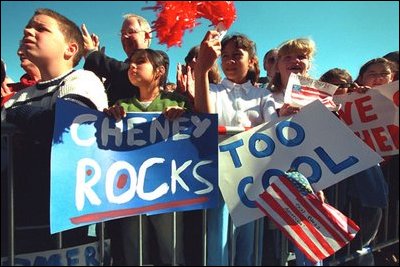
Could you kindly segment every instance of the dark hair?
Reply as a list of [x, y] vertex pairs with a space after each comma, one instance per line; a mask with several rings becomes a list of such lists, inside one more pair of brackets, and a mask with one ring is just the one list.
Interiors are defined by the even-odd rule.
[[229, 42], [233, 42], [236, 47], [237, 48], [242, 49], [248, 52], [249, 56], [249, 58], [254, 60], [254, 66], [249, 69], [247, 74], [246, 77], [247, 80], [250, 80], [253, 85], [258, 81], [260, 72], [259, 64], [257, 54], [256, 48], [256, 44], [246, 36], [243, 34], [234, 34], [236, 35], [231, 35], [225, 36], [221, 42], [221, 50], [223, 50]]
[[353, 81], [352, 77], [348, 71], [344, 69], [334, 68], [329, 70], [322, 75], [319, 80], [323, 82], [331, 83], [333, 79], [343, 79], [347, 82], [345, 83], [353, 83]]
[[184, 60], [185, 60], [185, 63], [188, 64], [195, 58], [197, 58], [200, 48], [200, 46], [195, 46], [191, 48]]
[[391, 52], [383, 56], [383, 58], [386, 58], [388, 60], [396, 63], [399, 64], [399, 51], [394, 51], [392, 52]]
[[356, 81], [358, 83], [360, 82], [361, 78], [365, 73], [370, 66], [376, 64], [382, 64], [389, 70], [393, 73], [395, 73], [398, 71], [398, 67], [396, 66], [394, 62], [390, 61], [385, 58], [376, 58], [367, 62], [361, 67], [357, 78]]
[[[56, 20], [58, 24], [59, 29], [63, 34], [67, 42], [71, 41], [76, 42], [78, 46], [78, 50], [73, 59], [73, 67], [77, 66], [83, 55], [84, 51], [84, 42], [82, 34], [79, 28], [75, 23], [64, 16], [52, 10], [44, 8], [36, 10], [33, 16], [41, 15], [45, 15], [50, 17]], [[32, 22], [30, 21], [26, 27]]]
[[1, 61], [1, 83], [3, 83], [5, 79], [6, 75], [5, 65], [2, 59]]
[[164, 66], [165, 70], [165, 71], [164, 75], [160, 77], [159, 84], [159, 86], [165, 87], [167, 79], [169, 67], [169, 58], [167, 54], [163, 51], [159, 50], [155, 50], [147, 48], [148, 49], [138, 49], [134, 52], [130, 58], [130, 62], [132, 62], [132, 60], [137, 59], [143, 58], [148, 60], [152, 65], [154, 69], [158, 68], [159, 67]]
[[[274, 49], [270, 49], [264, 56], [263, 61], [263, 66], [264, 70], [266, 70], [265, 65], [266, 65], [266, 61], [269, 54], [274, 53], [276, 53], [277, 56], [279, 50], [276, 48], [272, 48]], [[276, 62], [277, 57], [273, 59], [275, 60]]]

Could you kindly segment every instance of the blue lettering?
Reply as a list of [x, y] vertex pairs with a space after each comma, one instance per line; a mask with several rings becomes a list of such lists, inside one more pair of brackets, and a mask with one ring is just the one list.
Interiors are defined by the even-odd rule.
[[98, 266], [100, 265], [98, 260], [96, 258], [96, 251], [94, 247], [93, 246], [89, 246], [85, 248], [85, 253], [84, 251], [86, 266]]
[[[261, 158], [269, 156], [273, 153], [275, 149], [275, 145], [273, 140], [267, 135], [260, 133], [254, 133], [249, 140], [249, 150], [252, 154], [254, 156], [258, 158]], [[265, 142], [267, 146], [263, 151], [259, 151], [256, 149], [256, 145], [257, 141], [261, 141], [261, 140]]]
[[302, 156], [295, 158], [291, 165], [291, 168], [293, 168], [297, 170], [299, 169], [300, 164], [305, 163], [309, 165], [311, 167], [312, 171], [312, 175], [309, 177], [307, 177], [308, 180], [311, 184], [314, 183], [318, 182], [320, 180], [322, 173], [321, 167], [319, 166], [318, 162], [311, 158], [306, 156]]
[[263, 189], [267, 189], [270, 185], [270, 183], [269, 181], [271, 177], [276, 176], [278, 177], [284, 175], [284, 172], [278, 169], [269, 169], [265, 171], [262, 178], [262, 183]]
[[244, 205], [250, 208], [256, 208], [256, 205], [254, 201], [249, 200], [245, 193], [245, 189], [246, 185], [251, 183], [252, 184], [254, 179], [250, 176], [243, 178], [240, 182], [237, 189], [238, 190], [238, 194], [241, 200]]
[[48, 260], [46, 260], [46, 258], [42, 256], [37, 256], [34, 261], [33, 266], [60, 266], [64, 265], [61, 262], [61, 255], [59, 254], [54, 254], [50, 256]]
[[342, 171], [343, 170], [348, 168], [355, 164], [360, 160], [354, 156], [350, 156], [345, 160], [338, 164], [337, 165], [321, 146], [314, 149], [316, 153], [329, 169], [332, 173], [336, 174]]
[[229, 151], [230, 154], [235, 167], [236, 168], [238, 168], [242, 166], [239, 156], [236, 150], [238, 147], [243, 146], [243, 140], [238, 140], [234, 142], [224, 145], [219, 146], [219, 148], [220, 152], [224, 152]]
[[[304, 141], [305, 137], [305, 133], [303, 128], [298, 124], [294, 122], [290, 121], [281, 121], [276, 127], [276, 134], [279, 141], [284, 145], [288, 147], [291, 147], [296, 146], [300, 144]], [[296, 136], [295, 138], [290, 140], [286, 139], [286, 138], [283, 133], [283, 129], [287, 127], [289, 127], [296, 131]]]
[[67, 261], [67, 265], [70, 266], [75, 266], [79, 264], [79, 258], [74, 258], [74, 256], [78, 256], [79, 254], [79, 250], [78, 248], [75, 248], [67, 250], [66, 255]]

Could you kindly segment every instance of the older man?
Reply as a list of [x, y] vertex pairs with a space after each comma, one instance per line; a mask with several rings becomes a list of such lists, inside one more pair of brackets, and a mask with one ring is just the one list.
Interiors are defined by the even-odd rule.
[[129, 68], [129, 57], [138, 49], [149, 48], [151, 41], [151, 27], [146, 19], [136, 14], [125, 14], [120, 34], [122, 46], [127, 56], [126, 61], [120, 61], [110, 57], [106, 56], [103, 52], [99, 50], [99, 38], [94, 34], [90, 35], [84, 23], [81, 28], [83, 33], [85, 48], [85, 56], [86, 60], [84, 65], [84, 69], [93, 71], [96, 75], [105, 79], [105, 85], [110, 106], [113, 104], [119, 99], [131, 97], [138, 94], [137, 88], [130, 83], [128, 77], [127, 72]]

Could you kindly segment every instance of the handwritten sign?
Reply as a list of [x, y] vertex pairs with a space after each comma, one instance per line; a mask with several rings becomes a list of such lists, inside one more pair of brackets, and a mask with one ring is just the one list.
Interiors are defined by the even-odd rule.
[[[14, 266], [100, 266], [102, 261], [100, 258], [100, 244], [97, 242], [87, 244], [63, 249], [43, 251], [38, 252], [15, 255], [14, 262]], [[110, 262], [110, 240], [105, 240], [104, 245], [104, 257], [103, 262]], [[11, 266], [6, 256], [1, 259], [1, 266]]]
[[341, 104], [342, 108], [338, 111], [342, 121], [348, 125], [354, 132], [358, 136], [369, 146], [379, 154], [383, 156], [395, 155], [399, 153], [399, 81], [379, 86], [367, 91], [365, 94], [353, 93], [335, 96], [334, 101]]
[[117, 218], [141, 214], [154, 214], [175, 211], [209, 208], [216, 205], [218, 189], [217, 124], [217, 115], [187, 114], [173, 121], [169, 121], [159, 113], [130, 113], [118, 123], [101, 112], [85, 108], [60, 99], [56, 107], [56, 118], [51, 157], [51, 193], [50, 218], [51, 234], [76, 227]]
[[319, 191], [340, 181], [358, 172], [368, 168], [382, 161], [381, 157], [366, 145], [345, 125], [319, 101], [315, 101], [302, 108], [298, 114], [260, 125], [255, 128], [234, 136], [224, 141], [219, 144], [219, 185], [223, 196], [235, 225], [239, 226], [264, 216], [260, 210], [256, 208], [255, 200], [270, 184], [276, 178], [292, 167], [300, 171], [309, 181], [315, 191]]
[[329, 110], [333, 111], [337, 111], [337, 106], [333, 101], [333, 97], [334, 93], [337, 89], [337, 86], [327, 83], [316, 80], [293, 73], [291, 73], [289, 77], [288, 83], [285, 92], [284, 98], [284, 102], [297, 107], [303, 107], [316, 100], [320, 100]]

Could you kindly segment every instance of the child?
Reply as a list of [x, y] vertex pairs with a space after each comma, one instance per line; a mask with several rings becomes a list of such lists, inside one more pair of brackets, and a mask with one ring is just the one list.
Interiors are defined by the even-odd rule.
[[[35, 235], [34, 241], [28, 240], [24, 252], [51, 249], [56, 247], [48, 247], [56, 238], [49, 235], [49, 228], [50, 152], [54, 124], [55, 104], [57, 99], [61, 98], [88, 107], [101, 110], [107, 106], [107, 99], [103, 84], [92, 72], [81, 70], [74, 71], [74, 67], [78, 65], [83, 53], [83, 41], [80, 30], [76, 24], [60, 14], [48, 9], [37, 9], [25, 28], [22, 43], [25, 55], [40, 70], [41, 81], [37, 84], [18, 92], [5, 103], [2, 116], [7, 122], [15, 124], [24, 135], [19, 140], [18, 146], [14, 145], [15, 161], [24, 167], [15, 168], [15, 187], [16, 197], [15, 212], [17, 225], [26, 224], [30, 226], [44, 226], [48, 228], [35, 227], [43, 232], [43, 236]], [[81, 234], [71, 238], [71, 245], [76, 245], [86, 235]], [[15, 243], [21, 246], [26, 245], [22, 241]], [[23, 238], [28, 238], [28, 233], [24, 233]], [[62, 239], [68, 243], [67, 235]], [[67, 232], [74, 233], [76, 229]], [[17, 253], [21, 252], [17, 246]], [[56, 161], [51, 164], [60, 164]]]
[[[356, 238], [352, 243], [356, 245], [356, 248], [361, 250], [369, 247], [373, 242], [376, 239], [382, 219], [383, 209], [387, 208], [388, 196], [390, 190], [391, 203], [398, 201], [398, 171], [392, 176], [385, 177], [383, 171], [387, 173], [388, 165], [382, 163], [383, 167], [379, 164], [352, 176], [349, 193], [352, 199], [352, 209], [354, 216], [358, 216], [359, 222], [360, 230]], [[364, 64], [360, 69], [359, 74], [356, 80], [358, 86], [354, 89], [359, 93], [363, 93], [377, 86], [392, 82], [396, 72], [396, 68], [393, 62], [389, 61], [384, 58], [375, 58]], [[360, 266], [371, 266], [375, 265], [375, 261], [373, 253], [368, 253], [357, 258], [356, 264]], [[394, 215], [389, 222], [395, 224], [396, 219]], [[391, 162], [390, 158], [385, 157], [385, 162]], [[389, 187], [386, 181], [387, 179], [389, 183]], [[396, 214], [395, 209], [392, 214]], [[395, 160], [396, 164], [399, 161]]]
[[[316, 46], [313, 40], [306, 38], [300, 38], [296, 39], [292, 39], [285, 42], [279, 46], [276, 61], [275, 74], [269, 86], [270, 91], [273, 93], [269, 95], [270, 100], [274, 108], [280, 116], [288, 116], [299, 112], [300, 108], [291, 106], [290, 104], [284, 103], [284, 95], [289, 79], [290, 74], [293, 73], [305, 76], [309, 76], [309, 71], [311, 67], [314, 54], [316, 50]], [[314, 264], [306, 258], [304, 254], [295, 246], [294, 250], [296, 258], [296, 266], [322, 266], [324, 262], [320, 261]], [[324, 198], [323, 192], [321, 191], [316, 193], [320, 198], [322, 202]], [[276, 235], [275, 242], [279, 242], [280, 237], [280, 233]]]
[[[219, 34], [215, 31], [208, 31], [201, 44], [195, 71], [195, 107], [198, 112], [218, 113], [219, 117], [218, 121], [219, 125], [253, 127], [268, 121], [277, 116], [274, 109], [269, 109], [267, 99], [269, 91], [265, 89], [261, 89], [254, 86], [260, 73], [255, 44], [245, 36], [240, 34], [231, 36], [226, 36], [221, 43], [218, 39]], [[221, 204], [218, 208], [207, 210], [208, 237], [207, 248], [207, 265], [229, 265], [227, 242], [228, 228], [228, 212], [226, 206]], [[236, 250], [231, 252], [236, 256], [232, 265], [255, 266], [254, 243], [255, 221], [234, 229], [234, 234]], [[226, 78], [219, 84], [209, 84], [208, 73], [221, 53], [221, 66]]]
[[[167, 118], [172, 120], [182, 115], [190, 107], [189, 103], [185, 98], [174, 92], [169, 92], [162, 90], [166, 82], [167, 72], [169, 63], [167, 55], [163, 52], [150, 49], [139, 49], [130, 57], [130, 67], [128, 73], [129, 81], [135, 86], [139, 88], [140, 93], [140, 97], [135, 97], [119, 100], [111, 107], [103, 111], [117, 120], [119, 120], [126, 115], [126, 112], [139, 112], [162, 111]], [[139, 226], [139, 216], [133, 216], [112, 221], [115, 223], [111, 237], [111, 246], [114, 247], [112, 252], [114, 261], [122, 265], [131, 266], [135, 266], [139, 265], [138, 233], [136, 231]], [[160, 262], [153, 262], [154, 265], [169, 265], [173, 264], [173, 213], [162, 214], [149, 216], [143, 216], [145, 228], [147, 225], [146, 220], [154, 227], [156, 240], [159, 248]], [[182, 214], [178, 212], [176, 217], [177, 221], [177, 263], [184, 266], [183, 253], [183, 239]], [[144, 261], [146, 264], [148, 260], [146, 252], [151, 248], [147, 245], [150, 240], [146, 237], [149, 233], [144, 232]], [[123, 258], [118, 259], [115, 253], [121, 253]], [[158, 255], [153, 255], [153, 258]]]

